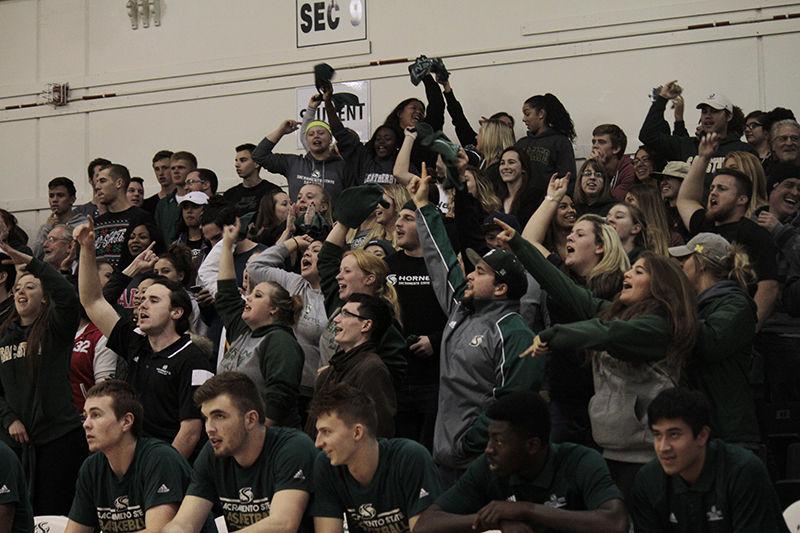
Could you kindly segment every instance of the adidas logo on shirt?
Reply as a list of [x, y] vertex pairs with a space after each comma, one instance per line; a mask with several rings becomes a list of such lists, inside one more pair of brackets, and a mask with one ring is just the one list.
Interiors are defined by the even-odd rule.
[[299, 469], [295, 474], [293, 477], [293, 479], [300, 480], [305, 480], [306, 478], [302, 469]]
[[160, 494], [164, 494], [170, 492], [170, 489], [164, 484], [163, 484], [157, 489], [157, 493]]
[[421, 499], [430, 495], [429, 494], [424, 488], [421, 488], [419, 494], [419, 498]]
[[11, 492], [6, 485], [2, 485], [4, 486], [0, 487], [0, 494], [7, 494]]

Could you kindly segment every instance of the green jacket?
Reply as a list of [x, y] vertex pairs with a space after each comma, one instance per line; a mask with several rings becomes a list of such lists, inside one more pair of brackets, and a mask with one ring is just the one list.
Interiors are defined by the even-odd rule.
[[697, 342], [686, 373], [691, 387], [701, 391], [708, 397], [714, 407], [713, 418], [714, 436], [729, 442], [739, 443], [746, 442], [754, 443], [760, 441], [754, 401], [748, 379], [752, 345], [756, 328], [756, 307], [754, 301], [732, 281], [720, 281], [698, 296], [699, 329]]
[[68, 280], [46, 263], [33, 259], [27, 269], [41, 281], [45, 298], [49, 299], [52, 309], [47, 319], [47, 324], [38, 354], [34, 355], [27, 353], [28, 328], [21, 325], [16, 321], [0, 334], [0, 420], [5, 431], [14, 420], [20, 420], [24, 425], [33, 444], [40, 445], [50, 442], [79, 427], [80, 421], [78, 414], [71, 401], [72, 395], [68, 376], [75, 334], [79, 324], [79, 300], [74, 288]]
[[[339, 297], [339, 290], [336, 278], [339, 272], [341, 260], [344, 253], [342, 248], [329, 242], [325, 242], [319, 252], [317, 266], [321, 281], [320, 285], [325, 299], [325, 306], [328, 317], [328, 324], [320, 339], [320, 350], [321, 364], [325, 365], [338, 350], [338, 344], [334, 341], [335, 332], [334, 317], [339, 313], [344, 302]], [[396, 391], [401, 389], [405, 380], [407, 363], [404, 353], [408, 350], [406, 340], [397, 324], [392, 324], [381, 339], [375, 351], [381, 358], [391, 374]]]
[[627, 320], [603, 320], [595, 316], [612, 302], [594, 297], [589, 290], [579, 286], [549, 262], [529, 243], [517, 235], [509, 244], [525, 267], [573, 322], [558, 324], [541, 332], [539, 337], [557, 351], [588, 349], [596, 352], [592, 361], [595, 393], [588, 406], [594, 440], [602, 447], [607, 458], [620, 461], [642, 463], [653, 458], [652, 437], [646, 415], [648, 405], [659, 392], [677, 385], [678, 376], [665, 365], [666, 348], [672, 339], [670, 324], [666, 317], [653, 314], [643, 314]]
[[290, 326], [283, 324], [273, 324], [253, 330], [242, 320], [241, 315], [244, 303], [239, 293], [235, 280], [218, 280], [218, 287], [215, 304], [217, 310], [225, 325], [227, 339], [230, 344], [219, 365], [220, 371], [239, 371], [249, 376], [255, 383], [265, 402], [265, 415], [278, 425], [299, 428], [298, 399], [299, 389], [305, 356]]

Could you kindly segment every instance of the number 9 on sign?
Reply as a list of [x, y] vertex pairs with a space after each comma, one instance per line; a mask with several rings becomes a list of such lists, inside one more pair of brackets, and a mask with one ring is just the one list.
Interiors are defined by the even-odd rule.
[[353, 26], [357, 26], [361, 23], [363, 16], [363, 12], [364, 10], [362, 0], [351, 0], [349, 9], [351, 17], [351, 23]]

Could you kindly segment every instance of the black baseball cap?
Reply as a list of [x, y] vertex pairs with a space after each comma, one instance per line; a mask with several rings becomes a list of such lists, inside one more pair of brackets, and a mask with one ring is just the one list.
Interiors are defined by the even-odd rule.
[[493, 249], [482, 256], [477, 253], [474, 249], [468, 248], [466, 251], [467, 259], [475, 266], [483, 260], [494, 271], [496, 280], [508, 285], [508, 299], [518, 300], [527, 292], [528, 286], [526, 271], [516, 256], [511, 252], [499, 249]]

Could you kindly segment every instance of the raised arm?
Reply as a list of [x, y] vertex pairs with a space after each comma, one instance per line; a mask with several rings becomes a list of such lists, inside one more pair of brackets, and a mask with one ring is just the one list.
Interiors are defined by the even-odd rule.
[[87, 223], [76, 228], [74, 232], [74, 237], [81, 247], [78, 282], [79, 287], [80, 301], [90, 319], [105, 337], [110, 337], [114, 327], [120, 319], [113, 307], [102, 295], [96, 260], [96, 253], [93, 222], [90, 217]]
[[551, 252], [543, 246], [546, 235], [551, 223], [557, 212], [559, 204], [567, 192], [571, 175], [568, 173], [562, 178], [558, 178], [558, 174], [556, 173], [551, 176], [548, 186], [547, 193], [543, 201], [539, 206], [527, 223], [522, 233], [522, 237], [530, 243], [545, 256]]
[[711, 158], [719, 146], [720, 138], [715, 132], [703, 137], [698, 148], [698, 155], [694, 158], [687, 176], [683, 181], [680, 187], [676, 201], [676, 205], [684, 225], [689, 229], [692, 216], [698, 209], [703, 209], [702, 201], [706, 169]]
[[274, 281], [288, 290], [302, 282], [302, 275], [286, 271], [283, 266], [287, 258], [295, 251], [299, 251], [300, 255], [313, 242], [313, 238], [307, 235], [302, 236], [292, 237], [261, 252], [252, 258], [249, 262], [247, 268], [251, 283], [255, 285], [263, 281]]
[[676, 160], [680, 159], [685, 148], [693, 142], [690, 138], [670, 135], [669, 125], [664, 118], [667, 102], [681, 94], [683, 89], [677, 83], [676, 79], [661, 86], [658, 94], [654, 96], [653, 101], [639, 133], [639, 139], [642, 143], [655, 149], [669, 160]]
[[400, 149], [397, 155], [393, 169], [393, 174], [399, 183], [407, 186], [415, 176], [410, 171], [412, 149], [417, 136], [416, 128], [406, 128], [404, 132], [405, 136]]
[[447, 110], [451, 118], [458, 139], [462, 146], [473, 145], [477, 143], [476, 139], [477, 135], [465, 115], [462, 105], [456, 98], [452, 90], [449, 80], [443, 82], [443, 95], [445, 99]]

